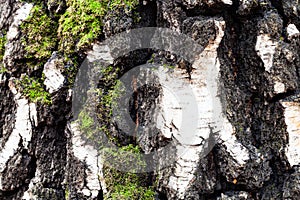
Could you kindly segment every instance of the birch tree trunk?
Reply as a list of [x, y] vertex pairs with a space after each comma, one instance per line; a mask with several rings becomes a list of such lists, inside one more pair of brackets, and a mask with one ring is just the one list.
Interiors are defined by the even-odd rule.
[[[72, 0], [44, 0], [38, 1], [0, 0], [0, 180], [0, 199], [103, 199], [109, 192], [109, 178], [105, 172], [104, 159], [95, 143], [104, 142], [103, 135], [108, 134], [121, 146], [136, 144], [144, 155], [152, 155], [151, 160], [156, 170], [148, 170], [143, 185], [154, 187], [154, 199], [300, 199], [300, 39], [300, 3], [296, 0], [140, 0], [131, 10], [129, 2], [115, 6], [113, 1], [88, 1], [79, 9]], [[102, 100], [95, 107], [103, 129], [96, 135], [83, 127], [75, 118], [74, 104], [87, 100], [80, 97], [82, 91], [87, 91], [88, 83], [74, 89], [75, 76], [88, 80], [89, 72], [81, 69], [85, 62], [91, 62], [98, 58], [113, 67], [100, 68], [101, 79], [97, 86], [102, 92], [99, 99], [104, 98], [118, 79], [137, 67], [144, 64], [159, 66], [155, 70], [139, 71], [140, 79], [131, 80], [132, 76], [123, 79], [133, 86], [128, 105], [128, 115], [134, 126], [134, 133], [124, 127], [129, 126], [126, 120], [113, 121], [108, 115], [107, 105]], [[166, 29], [149, 29], [133, 44], [148, 44], [147, 48], [140, 48], [117, 57], [103, 44], [111, 38], [111, 45], [122, 50], [124, 41], [114, 39], [121, 33], [128, 34], [131, 29], [157, 27]], [[94, 2], [101, 2], [106, 8], [98, 13], [88, 6]], [[77, 16], [90, 16], [94, 23], [83, 18]], [[170, 45], [164, 49], [155, 48], [166, 44]], [[151, 83], [151, 87], [143, 87], [142, 83]], [[190, 61], [184, 55], [195, 55]], [[79, 13], [86, 8], [91, 10], [86, 13]], [[190, 47], [200, 48], [199, 53]], [[139, 126], [144, 130], [139, 132]]]

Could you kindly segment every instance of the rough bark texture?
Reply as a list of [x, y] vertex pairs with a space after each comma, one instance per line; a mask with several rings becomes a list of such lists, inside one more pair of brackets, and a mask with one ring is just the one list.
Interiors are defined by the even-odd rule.
[[[212, 133], [211, 125], [218, 134], [218, 138], [210, 152], [203, 157], [201, 153], [203, 146], [200, 140], [186, 146], [182, 141], [182, 134], [176, 119], [176, 110], [168, 107], [167, 103], [173, 99], [160, 87], [142, 90], [133, 99], [137, 100], [138, 106], [131, 108], [132, 120], [150, 128], [142, 136], [127, 137], [116, 127], [110, 127], [111, 134], [125, 144], [133, 141], [140, 146], [145, 153], [157, 150], [172, 142], [177, 142], [177, 147], [162, 155], [152, 157], [159, 169], [166, 160], [176, 160], [175, 164], [150, 175], [153, 179], [157, 199], [300, 199], [300, 40], [300, 2], [295, 0], [145, 0], [140, 2], [135, 10], [128, 12], [123, 8], [108, 11], [102, 19], [102, 33], [95, 41], [101, 41], [129, 29], [144, 27], [163, 27], [188, 35], [204, 49], [194, 63], [190, 63], [166, 51], [154, 49], [136, 51], [112, 61], [114, 66], [120, 67], [121, 74], [139, 65], [151, 62], [174, 66], [174, 77], [186, 81], [195, 93], [195, 101], [199, 104], [216, 100], [217, 118], [197, 118], [202, 130], [195, 133], [195, 137]], [[30, 1], [0, 0], [0, 38], [6, 38], [0, 69], [0, 199], [102, 199], [107, 190], [100, 157], [94, 145], [83, 142], [79, 128], [72, 121], [72, 82], [68, 80], [77, 70], [92, 45], [77, 49], [69, 57], [76, 57], [78, 63], [62, 61], [64, 55], [57, 42], [51, 50], [51, 56], [43, 56], [36, 58], [28, 57], [22, 38], [26, 37], [26, 32], [22, 31], [21, 25], [28, 17], [33, 6], [37, 4], [43, 5], [43, 11], [56, 23], [69, 6], [66, 0]], [[50, 95], [52, 103], [34, 101], [21, 90], [23, 82], [17, 82], [27, 75], [34, 79], [38, 77], [43, 89]], [[205, 96], [208, 82], [203, 81], [208, 73], [213, 77], [210, 87], [216, 89], [209, 95]], [[152, 127], [155, 113], [160, 113], [164, 125]], [[179, 155], [177, 149], [183, 145], [188, 149], [186, 154]], [[215, 108], [202, 106], [203, 112], [209, 112]], [[163, 78], [157, 76], [156, 80], [163, 85]], [[29, 67], [29, 62], [37, 62], [34, 67]], [[221, 126], [213, 124], [222, 120]], [[59, 33], [56, 40], [61, 40]], [[151, 132], [155, 137], [148, 136]]]

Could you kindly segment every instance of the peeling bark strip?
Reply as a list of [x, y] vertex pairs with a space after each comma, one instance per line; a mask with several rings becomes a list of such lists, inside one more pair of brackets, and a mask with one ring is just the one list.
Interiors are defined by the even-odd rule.
[[3, 135], [10, 134], [8, 139], [5, 143], [3, 147], [0, 152], [0, 190], [5, 191], [9, 189], [7, 183], [2, 181], [7, 179], [6, 178], [5, 170], [11, 167], [8, 163], [13, 157], [17, 156], [19, 149], [27, 150], [30, 148], [30, 144], [32, 137], [33, 132], [33, 128], [37, 121], [37, 114], [36, 105], [32, 103], [29, 103], [27, 99], [23, 98], [20, 93], [17, 93], [15, 88], [11, 85], [10, 90], [14, 95], [14, 99], [16, 103], [17, 107], [15, 117], [15, 122], [7, 122], [10, 123], [14, 123], [14, 127], [11, 133], [6, 133], [5, 129]]
[[273, 64], [273, 56], [275, 52], [275, 50], [277, 46], [277, 42], [273, 42], [271, 38], [266, 34], [264, 35], [259, 35], [257, 38], [256, 49], [258, 52], [258, 54], [261, 58], [264, 63], [265, 69], [265, 70], [269, 72]]
[[299, 116], [300, 110], [300, 103], [296, 102], [284, 102], [282, 103], [285, 108], [285, 120], [287, 125], [287, 129], [289, 133], [289, 144], [287, 148], [286, 149], [286, 153], [289, 162], [292, 166], [297, 165], [300, 163], [300, 114]]
[[[197, 123], [197, 129], [192, 138], [189, 138], [189, 145], [185, 147], [186, 136], [182, 134], [181, 128], [179, 128], [178, 132], [173, 133], [174, 137], [179, 141], [178, 152], [182, 153], [177, 155], [178, 158], [175, 167], [175, 172], [170, 176], [168, 186], [172, 190], [176, 193], [177, 198], [183, 199], [192, 186], [195, 178], [194, 174], [196, 171], [199, 164], [199, 158], [202, 153], [204, 157], [212, 148], [206, 149], [202, 144], [208, 138], [211, 133], [210, 125], [213, 127], [213, 131], [218, 132], [224, 128], [222, 113], [221, 103], [217, 96], [218, 94], [218, 85], [219, 63], [217, 57], [217, 50], [224, 34], [225, 22], [220, 19], [215, 19], [211, 28], [215, 29], [217, 34], [214, 41], [209, 41], [209, 44], [199, 56], [193, 65], [193, 71], [191, 75], [190, 85], [195, 96], [198, 107], [198, 115], [196, 116], [188, 116], [192, 122]], [[177, 120], [172, 118], [177, 116], [169, 113], [174, 113], [172, 109], [162, 103], [162, 109], [165, 109], [164, 118], [168, 120], [164, 124], [168, 124], [174, 120], [175, 126], [180, 127], [180, 116]], [[163, 94], [163, 98], [162, 102], [167, 102], [171, 100], [169, 97]], [[182, 72], [176, 70], [177, 79], [182, 79]], [[224, 134], [232, 134], [230, 131]], [[182, 152], [181, 148], [187, 149]], [[207, 144], [212, 146], [215, 144]], [[220, 135], [224, 135], [221, 132]], [[193, 119], [195, 117], [198, 119]]]
[[[103, 172], [102, 159], [97, 148], [85, 140], [79, 124], [73, 121], [71, 108], [74, 97], [73, 82], [79, 67], [87, 55], [89, 62], [103, 61], [125, 73], [145, 63], [161, 66], [144, 81], [153, 80], [159, 89], [142, 91], [138, 77], [129, 77], [131, 84], [130, 93], [135, 92], [133, 111], [135, 118], [132, 123], [136, 144], [146, 153], [157, 153], [151, 158], [156, 165], [157, 172], [147, 174], [150, 178], [141, 182], [146, 186], [153, 186], [156, 199], [165, 200], [192, 199], [219, 200], [242, 199], [256, 200], [281, 199], [300, 200], [300, 99], [300, 0], [169, 0], [119, 1], [115, 0], [105, 1], [91, 0], [87, 1], [55, 0], [34, 1], [30, 0], [0, 0], [0, 53], [4, 52], [0, 57], [0, 200], [68, 200], [72, 199], [89, 200], [101, 199], [109, 193]], [[126, 34], [133, 28], [154, 27], [167, 28], [190, 37], [191, 41], [176, 37], [165, 37], [152, 43], [148, 41], [145, 33], [130, 41], [109, 40], [120, 33]], [[37, 23], [30, 22], [29, 31], [25, 33], [20, 27], [34, 9], [39, 9], [43, 17], [32, 19]], [[32, 101], [28, 97], [42, 91], [51, 97], [51, 105]], [[23, 39], [37, 42], [37, 49], [44, 49], [36, 55], [29, 56]], [[22, 81], [23, 76], [40, 83], [40, 88], [30, 87], [29, 94], [22, 93], [25, 85]], [[179, 102], [193, 93], [195, 105], [193, 112], [184, 113], [186, 104]], [[137, 49], [149, 42], [154, 49], [135, 50], [118, 56], [114, 52], [128, 51], [126, 44], [136, 45]], [[53, 35], [43, 35], [46, 21], [57, 24], [58, 30], [52, 30]], [[115, 199], [144, 199], [137, 195], [125, 198], [130, 193], [137, 194], [127, 188]], [[112, 129], [112, 133], [123, 138], [125, 143], [129, 141], [119, 129]], [[168, 76], [166, 66], [172, 66], [172, 76]], [[190, 128], [195, 127], [195, 131], [186, 131], [183, 122]], [[201, 49], [182, 48], [193, 44]], [[197, 58], [187, 57], [197, 50]], [[165, 168], [168, 162], [175, 160], [174, 164]], [[97, 45], [108, 40], [109, 44]], [[166, 146], [173, 147], [163, 152]], [[116, 182], [121, 189], [125, 186]], [[137, 1], [141, 4], [132, 7]], [[141, 125], [145, 131], [140, 133]], [[169, 48], [162, 49], [167, 43]], [[158, 37], [153, 33], [152, 38]]]
[[72, 147], [70, 148], [71, 152], [69, 153], [73, 153], [76, 158], [82, 161], [84, 161], [85, 165], [85, 172], [86, 176], [84, 182], [85, 184], [78, 188], [84, 195], [85, 196], [94, 199], [98, 197], [99, 193], [102, 189], [106, 192], [105, 185], [105, 184], [103, 176], [101, 158], [98, 154], [97, 150], [92, 146], [90, 145], [86, 145], [84, 141], [82, 140], [81, 135], [82, 134], [78, 129], [78, 124], [74, 123], [68, 126], [69, 130], [70, 129], [72, 136]]
[[16, 115], [16, 119], [13, 131], [10, 135], [10, 136], [4, 147], [2, 148], [0, 156], [1, 160], [0, 167], [0, 171], [3, 171], [6, 167], [6, 163], [14, 154], [17, 149], [21, 146], [27, 149], [32, 135], [32, 126], [34, 126], [34, 122], [36, 121], [36, 109], [34, 104], [29, 104], [27, 99], [21, 99], [17, 100], [16, 99], [17, 106], [18, 104]]

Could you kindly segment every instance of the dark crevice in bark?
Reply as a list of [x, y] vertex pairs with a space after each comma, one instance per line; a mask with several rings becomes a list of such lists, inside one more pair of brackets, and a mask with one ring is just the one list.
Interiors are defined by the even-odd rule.
[[[260, 57], [256, 53], [255, 49], [257, 28], [257, 21], [262, 16], [260, 11], [250, 19], [242, 18], [235, 13], [238, 5], [238, 1], [234, 1], [231, 11], [225, 13], [224, 16], [226, 23], [226, 28], [225, 35], [218, 50], [218, 55], [221, 60], [221, 76], [225, 86], [225, 94], [231, 99], [227, 103], [229, 109], [231, 109], [235, 116], [228, 116], [229, 121], [236, 127], [238, 140], [246, 146], [249, 142], [257, 148], [269, 152], [268, 148], [274, 148], [271, 153], [273, 158], [270, 165], [273, 172], [270, 182], [264, 184], [267, 185], [275, 182], [279, 182], [276, 186], [278, 190], [282, 189], [283, 184], [282, 175], [286, 171], [286, 167], [276, 167], [288, 162], [283, 157], [279, 157], [280, 146], [287, 143], [284, 139], [286, 132], [279, 132], [279, 128], [275, 129], [272, 127], [277, 119], [268, 119], [267, 111], [276, 112], [271, 108], [277, 107], [276, 113], [283, 116], [283, 110], [276, 106], [279, 100], [294, 94], [294, 90], [276, 96], [270, 101], [270, 105], [265, 105], [266, 98], [262, 95], [267, 91], [267, 81], [265, 75], [263, 64]], [[246, 185], [233, 184], [226, 181], [226, 178], [221, 176], [222, 191], [230, 190], [237, 191], [247, 191], [254, 194], [258, 192], [258, 188], [250, 188]], [[244, 103], [238, 108], [232, 107], [231, 98]], [[245, 135], [245, 128], [250, 126], [251, 133], [250, 137]], [[274, 146], [271, 141], [272, 139], [279, 143], [279, 146]], [[281, 122], [276, 126], [283, 126], [284, 123], [281, 117]], [[277, 139], [274, 138], [273, 134], [279, 135]], [[265, 113], [257, 114], [263, 109]], [[239, 93], [231, 93], [236, 90]], [[252, 87], [256, 85], [261, 87]], [[234, 89], [236, 86], [239, 90]], [[268, 137], [270, 141], [266, 141]]]
[[[267, 199], [264, 196], [267, 191], [265, 190], [268, 189], [270, 187], [274, 188], [274, 189], [273, 193], [275, 190], [277, 191], [278, 195], [278, 199], [282, 199], [282, 194], [284, 181], [285, 179], [285, 175], [289, 172], [286, 167], [286, 163], [284, 163], [280, 157], [275, 155], [270, 161], [270, 166], [272, 169], [272, 173], [269, 181], [265, 182], [262, 188], [261, 187], [258, 193], [259, 200], [260, 199]], [[276, 152], [273, 153], [276, 154]], [[278, 193], [279, 190], [280, 193]]]
[[287, 98], [296, 94], [296, 91], [294, 90], [290, 90], [288, 89], [287, 91], [283, 93], [277, 94], [275, 96], [268, 100], [270, 103], [277, 102], [281, 100], [283, 100]]
[[130, 52], [126, 55], [122, 56], [118, 58], [114, 61], [114, 67], [116, 67], [120, 68], [119, 76], [116, 78], [120, 78], [124, 74], [135, 67], [142, 65], [147, 63], [147, 62], [151, 57], [154, 51], [155, 50], [149, 49], [141, 49]]
[[[230, 192], [237, 191], [235, 192], [243, 191], [247, 192], [251, 195], [250, 197], [256, 200], [257, 193], [259, 190], [257, 187], [256, 189], [250, 188], [244, 184], [229, 182], [220, 170], [220, 168], [216, 167], [217, 176], [217, 182], [218, 180], [217, 186], [213, 194], [207, 194], [203, 196], [205, 200], [208, 199], [214, 199], [214, 200], [220, 197], [222, 193]], [[213, 149], [212, 151], [214, 155], [219, 155], [220, 145], [216, 145]], [[218, 156], [214, 156], [214, 160], [213, 161], [217, 167], [220, 159]]]
[[206, 16], [215, 17], [222, 14], [223, 13], [227, 10], [230, 9], [231, 5], [223, 4], [218, 4], [211, 6], [205, 5], [197, 5], [192, 8], [189, 8], [181, 3], [177, 2], [175, 5], [179, 6], [185, 13], [187, 17], [191, 17]]
[[[227, 191], [245, 191], [252, 195], [254, 197], [255, 197], [258, 190], [258, 188], [249, 188], [247, 184], [243, 183], [239, 183], [239, 181], [238, 180], [235, 184], [233, 181], [235, 180], [232, 180], [232, 182], [229, 182], [226, 177], [222, 174], [221, 170], [217, 166], [217, 179], [220, 185], [219, 186], [215, 191], [214, 194], [217, 198], [218, 195], [219, 197], [221, 193], [225, 193]], [[219, 152], [221, 147], [218, 145], [216, 146], [213, 148], [214, 155], [220, 155]], [[215, 165], [218, 166], [218, 164], [222, 158], [215, 156], [214, 161]], [[239, 179], [239, 178], [240, 177], [236, 178]]]
[[22, 151], [22, 155], [25, 156], [25, 155], [30, 156], [31, 160], [30, 164], [28, 166], [28, 178], [29, 182], [28, 180], [24, 185], [24, 187], [25, 189], [26, 187], [25, 192], [29, 187], [30, 182], [35, 176], [37, 165], [37, 160], [35, 156], [33, 155], [31, 155], [27, 152], [29, 151], [25, 149]]
[[286, 28], [288, 25], [289, 20], [284, 11], [282, 3], [282, 0], [270, 0], [272, 5], [277, 11], [283, 21], [282, 33], [281, 34], [284, 39], [285, 42], [289, 43], [289, 41], [287, 37]]
[[[4, 82], [0, 84], [0, 102], [2, 102], [0, 106], [0, 137], [2, 141], [0, 145], [0, 150], [3, 148], [9, 137], [12, 131], [13, 131], [15, 118], [16, 106], [13, 96], [12, 92], [10, 90], [8, 85], [9, 83], [9, 78], [10, 78], [9, 74], [6, 73], [2, 75], [3, 78], [6, 77]], [[6, 133], [4, 136], [3, 134], [5, 128]]]
[[[35, 177], [36, 167], [37, 166], [36, 163], [37, 161], [35, 157], [29, 154], [28, 150], [23, 148], [21, 143], [19, 146], [22, 150], [13, 156], [14, 157], [18, 154], [20, 154], [22, 158], [21, 164], [25, 164], [26, 165], [21, 165], [22, 167], [26, 167], [26, 169], [17, 169], [22, 171], [18, 172], [21, 174], [12, 174], [14, 175], [21, 176], [18, 178], [22, 177], [23, 179], [21, 183], [19, 183], [20, 186], [8, 191], [1, 191], [0, 189], [0, 198], [4, 200], [5, 199], [9, 200], [12, 199], [16, 199], [21, 196], [23, 196], [23, 193], [29, 188], [30, 180]], [[25, 178], [24, 177], [24, 171], [26, 171]], [[9, 170], [7, 169], [3, 172], [4, 174], [6, 170]], [[21, 142], [22, 141], [22, 137], [20, 141]], [[29, 159], [29, 163], [27, 163], [28, 161]]]
[[138, 22], [136, 26], [139, 27], [157, 27], [157, 1], [155, 0], [151, 1], [147, 1], [147, 4], [145, 5], [143, 5], [143, 1], [145, 0], [140, 0], [140, 2], [138, 8], [136, 9], [141, 19], [142, 20]]
[[158, 192], [158, 199], [161, 200], [168, 200], [168, 199], [166, 194], [162, 192]]
[[[296, 74], [298, 78], [298, 83], [300, 83], [300, 68], [299, 64], [296, 64], [300, 62], [300, 59], [298, 58], [294, 61], [293, 62], [294, 67], [295, 65]], [[300, 44], [300, 35], [296, 36], [296, 38], [293, 38], [294, 40], [292, 44], [294, 46], [299, 46]], [[300, 94], [300, 84], [297, 89], [296, 94]], [[300, 54], [300, 50], [299, 50], [297, 51], [296, 51], [298, 55]]]

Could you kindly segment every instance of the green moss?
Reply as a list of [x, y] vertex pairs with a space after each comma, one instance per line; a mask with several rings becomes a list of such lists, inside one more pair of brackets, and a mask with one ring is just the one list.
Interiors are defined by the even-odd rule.
[[[99, 102], [98, 111], [97, 111], [99, 123], [101, 124], [101, 131], [104, 132], [109, 139], [116, 144], [118, 144], [117, 138], [112, 137], [112, 133], [111, 135], [110, 130], [111, 121], [114, 109], [119, 109], [117, 108], [120, 98], [125, 91], [125, 89], [120, 80], [117, 79], [120, 71], [119, 67], [113, 66], [109, 66], [105, 68], [102, 68], [101, 73], [102, 77], [100, 80], [100, 84], [102, 87], [97, 90], [99, 98]], [[118, 116], [113, 116], [116, 117]]]
[[32, 59], [35, 62], [46, 61], [51, 56], [52, 52], [55, 48], [57, 43], [57, 35], [56, 31], [59, 24], [53, 20], [46, 14], [46, 10], [40, 5], [35, 5], [31, 11], [30, 16], [22, 23], [21, 28], [25, 36], [21, 43], [25, 46], [26, 54], [26, 58]]
[[59, 37], [61, 38], [59, 46], [59, 50], [68, 54], [74, 53], [76, 49], [79, 49], [89, 44], [100, 35], [101, 26], [102, 26], [100, 17], [104, 14], [104, 10], [100, 2], [95, 0], [79, 1], [81, 0], [68, 0], [67, 3], [69, 7], [65, 13], [59, 21], [59, 30], [58, 28]]
[[89, 47], [102, 33], [103, 19], [109, 10], [124, 9], [130, 12], [137, 6], [139, 0], [65, 0], [68, 8], [63, 15], [56, 15], [51, 17], [45, 6], [44, 1], [40, 0], [26, 0], [26, 2], [30, 2], [35, 4], [29, 17], [22, 23], [21, 27], [24, 37], [22, 42], [26, 51], [26, 65], [30, 68], [42, 67], [51, 55], [53, 51], [58, 50], [64, 54], [64, 64], [67, 65], [63, 73], [68, 78], [68, 84], [72, 87], [79, 65], [79, 58], [75, 58], [77, 53]]
[[153, 200], [155, 192], [154, 193], [153, 189], [145, 187], [141, 187], [139, 184], [130, 182], [131, 183], [125, 184], [127, 185], [117, 184], [114, 186], [115, 190], [107, 196], [104, 197], [104, 199], [121, 200]]
[[114, 110], [117, 106], [118, 105], [118, 101], [120, 97], [124, 91], [124, 89], [122, 86], [122, 85], [121, 81], [117, 80], [112, 88], [106, 92], [106, 94], [102, 96], [100, 104], [101, 105], [106, 106], [104, 107], [108, 108], [106, 113], [108, 116], [112, 116], [113, 112], [113, 108]]
[[75, 81], [79, 64], [79, 60], [78, 56], [74, 55], [73, 56], [69, 58], [68, 56], [64, 56], [64, 58], [63, 62], [65, 67], [64, 68], [63, 75], [67, 78], [67, 82], [69, 86], [69, 87], [73, 87], [73, 85]]
[[79, 127], [81, 132], [85, 134], [89, 139], [94, 139], [95, 130], [94, 127], [94, 123], [95, 123], [93, 118], [91, 117], [90, 116], [87, 111], [84, 110], [79, 114], [78, 119], [80, 120], [78, 120], [80, 127]]
[[43, 84], [44, 78], [39, 79], [35, 77], [30, 77], [27, 75], [26, 75], [22, 77], [17, 83], [22, 94], [28, 98], [31, 102], [40, 102], [44, 104], [49, 104], [53, 103], [51, 101], [50, 94], [46, 91], [45, 90]]
[[64, 75], [67, 77], [69, 85], [73, 85], [78, 68], [78, 58], [73, 59], [77, 52], [84, 50], [89, 47], [94, 41], [98, 39], [102, 32], [103, 23], [102, 22], [104, 17], [109, 10], [114, 9], [125, 7], [130, 10], [134, 8], [138, 4], [138, 0], [80, 0], [67, 0], [66, 2], [68, 7], [65, 13], [60, 16], [58, 30], [58, 36], [59, 40], [58, 45], [58, 50], [64, 54], [66, 62], [67, 67], [65, 70]]
[[[144, 171], [146, 167], [146, 162], [142, 157], [141, 149], [138, 146], [131, 144], [125, 146], [121, 146], [119, 142], [116, 138], [112, 138], [110, 134], [110, 128], [109, 128], [112, 115], [112, 109], [117, 108], [117, 103], [124, 90], [120, 81], [117, 80], [119, 69], [118, 67], [109, 66], [101, 70], [102, 74], [101, 85], [106, 86], [98, 90], [100, 99], [97, 123], [103, 124], [102, 125], [100, 133], [105, 133], [111, 141], [119, 146], [117, 150], [105, 148], [101, 145], [101, 136], [97, 135], [100, 131], [96, 131], [94, 126], [95, 120], [89, 115], [88, 108], [79, 114], [79, 118], [80, 130], [93, 142], [100, 140], [99, 144], [101, 149], [102, 155], [104, 159], [104, 176], [107, 189], [108, 192], [104, 195], [104, 199], [127, 200], [147, 200], [154, 199], [155, 192], [153, 186], [149, 186], [147, 179], [147, 173], [138, 174], [137, 171]], [[130, 166], [132, 170], [131, 172], [123, 172], [113, 167], [124, 165]], [[110, 165], [114, 162], [114, 166]]]
[[[96, 119], [93, 119], [89, 113], [90, 108], [87, 106], [79, 113], [78, 118], [78, 124], [79, 122], [81, 132], [84, 133], [87, 138], [93, 143], [98, 144], [99, 136], [99, 132], [104, 133], [113, 141], [116, 140], [111, 137], [110, 130], [109, 126], [110, 126], [112, 114], [113, 114], [113, 109], [117, 108], [119, 99], [122, 94], [123, 94], [124, 90], [121, 81], [117, 80], [119, 69], [118, 67], [109, 66], [101, 69], [102, 78], [100, 80], [100, 84], [104, 88], [99, 88], [94, 91], [98, 94], [99, 98], [99, 102], [98, 103]], [[96, 120], [101, 126], [94, 126], [94, 121]]]
[[69, 190], [69, 186], [67, 186], [65, 190], [65, 200], [69, 200], [70, 191]]
[[[148, 186], [147, 179], [147, 173], [140, 174], [136, 173], [138, 169], [142, 171], [146, 169], [146, 162], [142, 158], [141, 149], [137, 146], [131, 144], [121, 147], [116, 150], [108, 148], [102, 148], [102, 156], [104, 161], [104, 165], [103, 170], [105, 179], [106, 187], [108, 192], [105, 194], [104, 199], [125, 200], [147, 200], [154, 199], [155, 192], [153, 186]], [[101, 136], [98, 138], [94, 137], [97, 133], [94, 128], [94, 119], [90, 117], [87, 111], [82, 111], [79, 115], [80, 130], [83, 131], [86, 136], [95, 140], [101, 138]], [[121, 166], [124, 165], [131, 166], [132, 172], [124, 172], [120, 171], [114, 167], [117, 166]], [[115, 163], [115, 165], [111, 167], [111, 163]], [[66, 195], [68, 194], [66, 190]]]
[[6, 37], [6, 33], [1, 31], [0, 34], [0, 62], [4, 61], [3, 60], [3, 58], [5, 51]]
[[139, 0], [101, 0], [103, 1], [95, 0], [67, 0], [68, 9], [62, 16], [59, 21], [59, 27], [58, 31], [60, 39], [59, 46], [59, 50], [68, 54], [72, 54], [77, 50], [81, 50], [90, 45], [94, 41], [102, 34], [103, 18], [108, 10], [116, 9], [121, 7], [125, 7], [130, 10], [134, 8], [137, 4]]
[[140, 174], [128, 172], [121, 172], [114, 168], [110, 167], [111, 162], [118, 163], [115, 165], [137, 165], [132, 167], [132, 169], [136, 167], [142, 168], [146, 168], [146, 161], [142, 160], [140, 148], [131, 144], [122, 147], [116, 151], [109, 149], [105, 150], [104, 156], [105, 160], [104, 165], [104, 173], [106, 186], [108, 191], [104, 198], [105, 199], [125, 200], [129, 199], [136, 200], [147, 200], [154, 199], [154, 190], [152, 186], [147, 186], [146, 179], [146, 174]]
[[171, 65], [165, 64], [163, 64], [163, 67], [166, 69], [175, 69], [176, 67]]
[[7, 70], [3, 65], [2, 67], [0, 62], [0, 74], [8, 71]]
[[2, 31], [0, 31], [0, 74], [6, 72], [7, 70], [3, 65], [3, 63], [2, 63], [5, 51], [6, 37], [6, 32]]
[[115, 10], [120, 8], [121, 7], [125, 8], [127, 11], [131, 11], [138, 3], [138, 0], [114, 0], [109, 3], [109, 10]]

